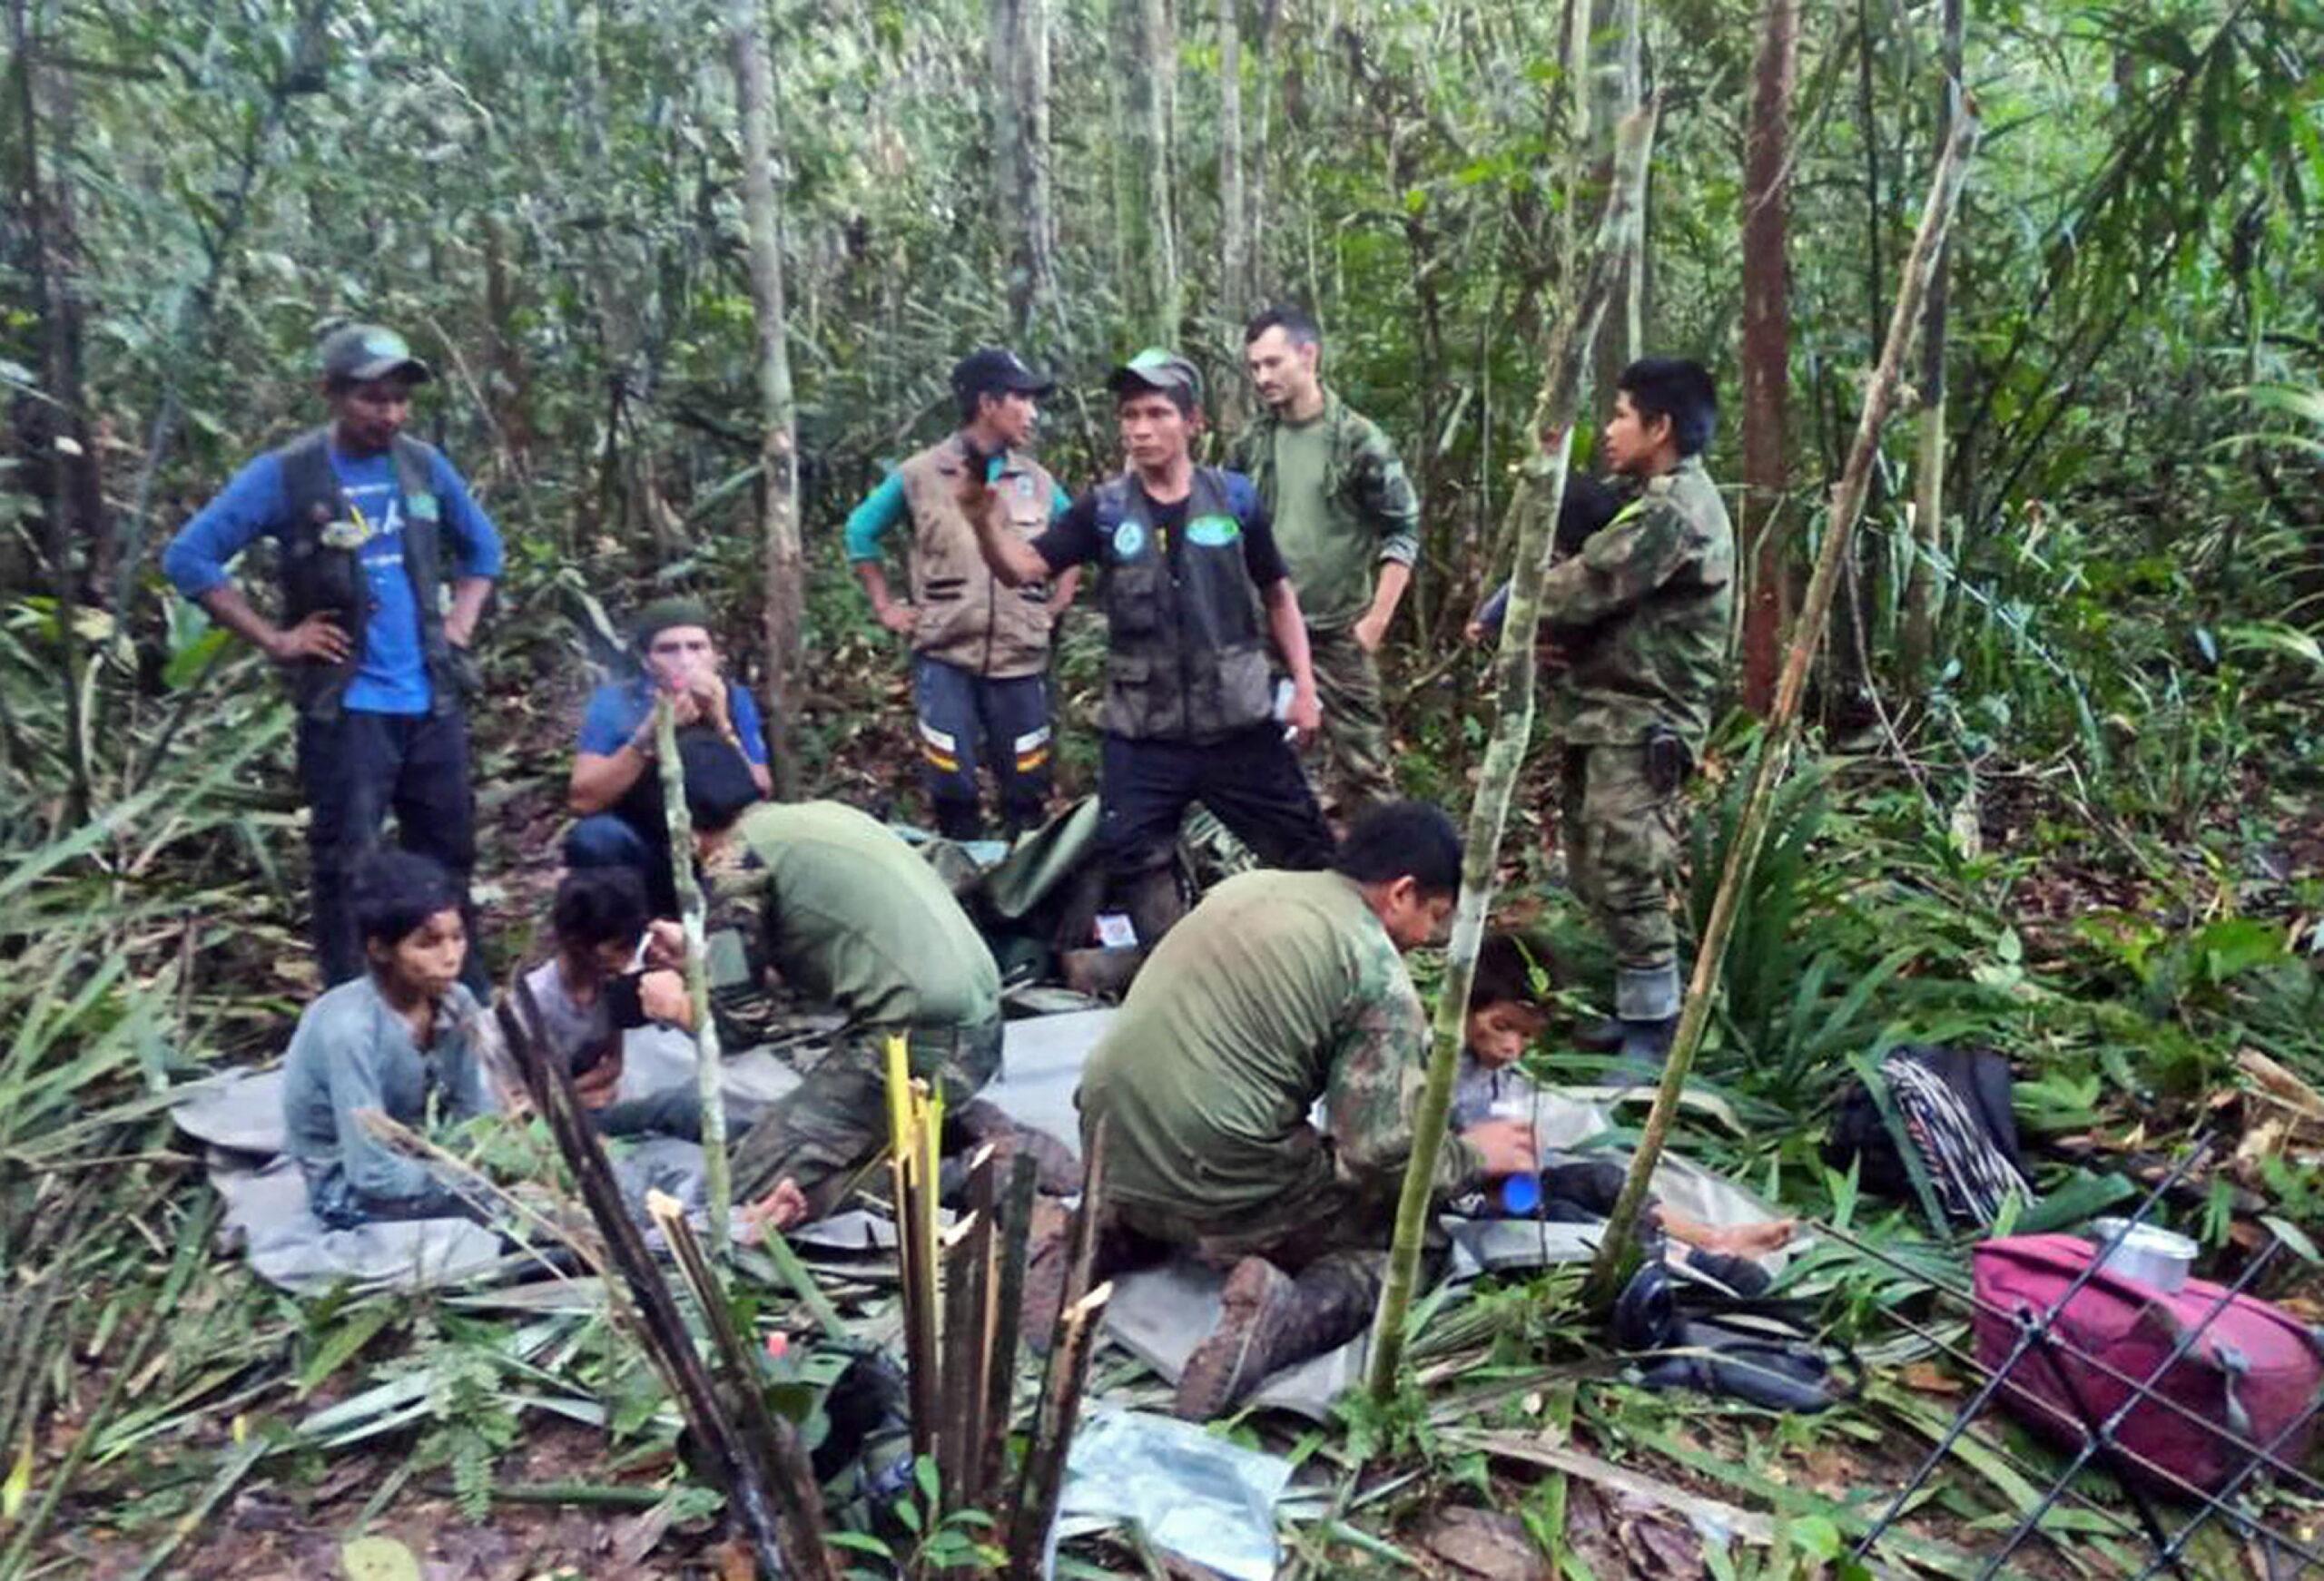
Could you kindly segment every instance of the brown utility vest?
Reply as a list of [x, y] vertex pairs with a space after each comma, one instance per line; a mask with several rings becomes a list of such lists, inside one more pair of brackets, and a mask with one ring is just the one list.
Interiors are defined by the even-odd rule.
[[[982, 676], [1006, 678], [1040, 673], [1048, 665], [1051, 630], [1047, 582], [1009, 588], [991, 574], [979, 546], [976, 532], [962, 515], [953, 495], [965, 456], [957, 433], [910, 457], [898, 468], [914, 531], [908, 556], [915, 652]], [[1056, 485], [1044, 467], [1013, 449], [1005, 456], [992, 482], [1017, 535], [1029, 541], [1049, 525]]]
[[1199, 466], [1194, 471], [1185, 530], [1173, 541], [1162, 542], [1143, 492], [1128, 474], [1108, 481], [1098, 490], [1097, 520], [1101, 540], [1102, 600], [1110, 630], [1102, 729], [1128, 738], [1199, 742], [1211, 741], [1265, 720], [1272, 715], [1272, 676], [1263, 608], [1244, 556], [1243, 525], [1257, 511], [1257, 499], [1247, 477]]

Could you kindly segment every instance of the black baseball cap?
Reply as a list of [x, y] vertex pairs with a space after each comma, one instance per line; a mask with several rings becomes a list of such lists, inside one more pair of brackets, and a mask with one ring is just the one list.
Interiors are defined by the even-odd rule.
[[427, 382], [433, 378], [432, 370], [412, 353], [406, 340], [394, 331], [373, 324], [349, 324], [332, 331], [320, 342], [320, 358], [324, 379], [330, 384], [360, 383], [400, 374], [413, 383]]
[[1147, 348], [1108, 373], [1107, 388], [1118, 396], [1140, 388], [1168, 394], [1181, 391], [1198, 403], [1203, 396], [1200, 374], [1191, 361], [1177, 352], [1158, 348]]
[[1039, 398], [1045, 398], [1054, 389], [1054, 382], [1035, 373], [1013, 352], [1002, 348], [982, 347], [972, 351], [955, 365], [950, 375], [951, 387], [958, 396], [1018, 393]]

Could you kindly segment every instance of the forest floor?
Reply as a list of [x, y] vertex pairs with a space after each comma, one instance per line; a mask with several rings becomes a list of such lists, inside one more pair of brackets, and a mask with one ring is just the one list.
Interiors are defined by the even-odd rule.
[[[1914, 1331], [1957, 1340], [1967, 1324], [1934, 1290], [1965, 1276], [1967, 1246], [1824, 1167], [1817, 1148], [1850, 1060], [1901, 1036], [2007, 1048], [2037, 1183], [2054, 1203], [2100, 1205], [2135, 1193], [2188, 1134], [2208, 1128], [2214, 1155], [2165, 1212], [2205, 1244], [2204, 1272], [2229, 1279], [2273, 1238], [2289, 1247], [2257, 1288], [2310, 1322], [2324, 1319], [2324, 1287], [2308, 1236], [2324, 1232], [2314, 1128], [2255, 1090], [2236, 1056], [2260, 1050], [2309, 1084], [2324, 1082], [2316, 971], [2295, 948], [2317, 925], [2324, 807], [2258, 779], [2179, 824], [2096, 804], [2055, 764], [1990, 768], [1941, 800], [1886, 762], [1828, 761], [1806, 776], [1766, 854], [1754, 907], [1768, 924], [1730, 951], [1728, 1003], [1703, 1074], [1740, 1124], [1689, 1119], [1677, 1145], [1803, 1217], [1886, 1251], [1905, 1273], [1827, 1238], [1786, 1284], [1866, 1370], [1860, 1394], [1813, 1419], [1631, 1387], [1579, 1315], [1562, 1274], [1491, 1287], [1416, 1356], [1418, 1394], [1384, 1410], [1358, 1403], [1321, 1430], [1262, 1414], [1224, 1429], [1236, 1441], [1287, 1453], [1332, 1509], [1285, 1529], [1287, 1558], [1305, 1575], [1778, 1576], [1829, 1573], [1949, 1428], [1976, 1380]], [[73, 1485], [45, 1523], [33, 1574], [93, 1577], [333, 1576], [352, 1537], [393, 1537], [428, 1581], [748, 1574], [748, 1560], [677, 1468], [668, 1413], [637, 1356], [595, 1315], [534, 1320], [424, 1295], [294, 1301], [211, 1251], [197, 1162], [150, 1128], [135, 1155], [137, 1192], [106, 1234], [84, 1223], [103, 1171], [60, 1170], [44, 1183], [67, 1251], [115, 1296], [97, 1327], [41, 1359], [61, 1404], [13, 1456], [7, 1517], [15, 1527], [75, 1457]], [[502, 690], [478, 722], [487, 938], [503, 965], [527, 948], [549, 891], [578, 676], [568, 685]], [[1972, 1576], [2036, 1509], [2064, 1461], [2005, 1417], [1989, 1414], [1956, 1441], [1872, 1559], [1891, 1571]], [[281, 894], [252, 884], [233, 899], [246, 913], [203, 953], [197, 1015], [228, 1059], [272, 1059], [312, 982]], [[909, 719], [900, 666], [868, 641], [825, 672], [813, 707], [830, 792], [881, 811], [913, 812]], [[2043, 1576], [2142, 1575], [2150, 1554], [2122, 1488], [2090, 1469], [1999, 1573]], [[1523, 810], [1509, 841], [1503, 915], [1548, 930], [1573, 983], [1592, 982], [1603, 960], [1558, 882], [1550, 817]], [[2190, 1575], [2290, 1575], [2283, 1555], [2211, 1522], [2188, 1553]], [[1133, 1534], [1069, 1544], [1060, 1574], [1188, 1574]], [[2242, 1501], [2257, 1527], [2314, 1547], [2324, 1502], [2277, 1485]], [[349, 1443], [312, 1429], [317, 1412], [416, 1377], [425, 1385]], [[1714, 864], [1737, 742], [1707, 775], [1699, 869]], [[1152, 1404], [1163, 1393], [1135, 1362], [1109, 1351], [1099, 1380], [1115, 1397]], [[1431, 777], [1438, 743], [1403, 742], [1420, 789], [1457, 796]], [[1545, 1053], [1542, 1076], [1586, 1080], [1590, 1063]], [[1521, 809], [1551, 807], [1543, 764]], [[1067, 682], [1067, 717], [1088, 698]]]

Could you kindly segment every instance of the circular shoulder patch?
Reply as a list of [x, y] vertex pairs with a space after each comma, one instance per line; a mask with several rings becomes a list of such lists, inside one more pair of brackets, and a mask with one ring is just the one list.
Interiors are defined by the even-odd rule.
[[1145, 527], [1135, 520], [1126, 520], [1118, 525], [1113, 535], [1113, 546], [1118, 557], [1130, 559], [1137, 556], [1143, 549], [1146, 539]]

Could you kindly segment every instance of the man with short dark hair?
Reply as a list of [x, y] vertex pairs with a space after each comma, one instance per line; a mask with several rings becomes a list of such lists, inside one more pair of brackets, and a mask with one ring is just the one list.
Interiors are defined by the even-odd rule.
[[568, 784], [568, 805], [577, 820], [566, 836], [564, 855], [570, 869], [626, 867], [639, 873], [655, 912], [668, 917], [676, 908], [654, 713], [656, 696], [670, 696], [679, 743], [699, 737], [716, 742], [743, 767], [762, 797], [772, 790], [763, 724], [749, 689], [724, 679], [706, 606], [693, 598], [671, 596], [645, 606], [634, 624], [633, 647], [641, 665], [636, 674], [599, 687], [588, 700]]
[[1681, 1004], [1673, 917], [1684, 786], [1702, 751], [1724, 676], [1733, 596], [1734, 544], [1728, 512], [1700, 458], [1717, 422], [1716, 393], [1708, 371], [1691, 360], [1655, 357], [1633, 362], [1620, 377], [1614, 410], [1600, 437], [1601, 466], [1638, 487], [1635, 501], [1546, 574], [1540, 606], [1541, 628], [1564, 633], [1564, 665], [1549, 682], [1548, 728], [1563, 747], [1561, 828], [1572, 889], [1596, 916], [1616, 952], [1615, 1019], [1579, 1038], [1583, 1046], [1619, 1051], [1634, 1067], [1659, 1065], [1669, 1049]]
[[[1109, 635], [1100, 777], [1100, 846], [1141, 945], [1151, 946], [1177, 919], [1179, 904], [1168, 866], [1186, 810], [1197, 800], [1272, 867], [1318, 868], [1330, 857], [1331, 837], [1285, 731], [1312, 736], [1321, 720], [1298, 596], [1274, 542], [1268, 512], [1245, 476], [1193, 464], [1188, 445], [1201, 420], [1199, 375], [1177, 353], [1148, 349], [1109, 375], [1129, 470], [1079, 497], [1056, 525], [1029, 543], [1009, 528], [999, 499], [978, 480], [963, 478], [961, 506], [996, 576], [1009, 586], [1031, 584], [1088, 561], [1098, 562]], [[1287, 717], [1275, 718], [1268, 640], [1291, 676]]]
[[[476, 854], [469, 748], [462, 697], [475, 683], [468, 650], [502, 559], [500, 538], [457, 472], [438, 450], [404, 434], [414, 388], [433, 377], [399, 336], [374, 325], [349, 325], [328, 335], [320, 346], [320, 387], [330, 421], [245, 466], [224, 490], [182, 528], [162, 554], [162, 567], [179, 591], [286, 669], [299, 709], [297, 765], [309, 810], [313, 938], [326, 985], [357, 977], [365, 960], [346, 893], [350, 875], [394, 813], [399, 846], [439, 862], [464, 895]], [[277, 540], [281, 624], [259, 613], [229, 578], [229, 563], [261, 535]], [[480, 995], [487, 985], [471, 904], [461, 901], [469, 942], [465, 979]], [[447, 610], [440, 586], [448, 576], [454, 591]]]
[[[1193, 1248], [1234, 1264], [1218, 1327], [1197, 1348], [1178, 1384], [1177, 1412], [1197, 1420], [1233, 1408], [1274, 1370], [1342, 1344], [1364, 1330], [1377, 1295], [1427, 1063], [1427, 1023], [1401, 956], [1437, 937], [1459, 892], [1462, 843], [1449, 819], [1434, 806], [1407, 801], [1385, 804], [1357, 821], [1325, 873], [1243, 873], [1218, 884], [1155, 949], [1087, 1065], [1078, 1097], [1086, 1139], [1104, 1127], [1109, 1265], [1120, 1268], [1158, 1247]], [[1449, 1197], [1534, 1165], [1531, 1130], [1517, 1122], [1488, 1120], [1446, 1140], [1433, 1166], [1436, 1190]], [[1319, 1131], [1307, 1118], [1320, 1099], [1328, 1123]]]
[[[1004, 827], [1012, 835], [1042, 822], [1052, 778], [1052, 731], [1047, 676], [1054, 623], [1074, 596], [1078, 571], [1068, 566], [1052, 580], [1010, 587], [995, 584], [955, 497], [956, 475], [971, 465], [982, 472], [1019, 537], [1034, 537], [1067, 509], [1068, 498], [1029, 452], [1040, 401], [1054, 388], [1009, 350], [982, 347], [960, 360], [950, 373], [960, 426], [955, 433], [904, 460], [849, 516], [844, 531], [848, 556], [882, 626], [910, 639], [921, 770], [940, 833], [959, 840], [983, 834], [978, 774], [980, 763], [989, 770], [997, 788]], [[908, 519], [913, 532], [907, 547], [910, 603], [892, 597], [881, 562], [881, 540], [894, 525]]]
[[1376, 424], [1347, 406], [1320, 378], [1321, 334], [1312, 315], [1287, 304], [1268, 309], [1252, 319], [1245, 331], [1246, 366], [1264, 407], [1236, 439], [1229, 465], [1250, 476], [1273, 520], [1279, 547], [1299, 593], [1323, 712], [1323, 734], [1339, 815], [1350, 820], [1394, 795], [1387, 726], [1375, 657], [1411, 577], [1418, 550], [1419, 501], [1393, 445]]

